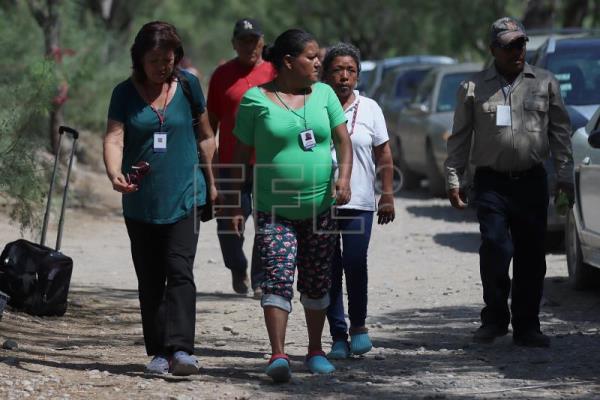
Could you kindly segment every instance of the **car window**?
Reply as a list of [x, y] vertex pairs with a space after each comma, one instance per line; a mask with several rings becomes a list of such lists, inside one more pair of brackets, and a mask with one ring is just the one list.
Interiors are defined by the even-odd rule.
[[367, 91], [370, 86], [371, 86], [374, 75], [375, 69], [370, 70], [366, 71], [361, 71], [359, 77], [357, 88], [361, 93]]
[[441, 81], [440, 86], [436, 110], [439, 112], [446, 112], [454, 110], [456, 103], [456, 94], [460, 83], [469, 77], [473, 73], [469, 72], [463, 73], [456, 73], [444, 75]]
[[372, 98], [378, 102], [384, 103], [393, 100], [394, 95], [393, 92], [393, 81], [394, 83], [396, 73], [388, 73], [387, 75], [381, 82], [373, 94]]
[[436, 76], [438, 76], [434, 73], [429, 73], [424, 79], [420, 86], [418, 87], [416, 95], [413, 99], [413, 103], [424, 104], [429, 104], [431, 100], [432, 91], [435, 84]]
[[595, 43], [595, 46], [573, 46], [557, 48], [555, 52], [548, 54], [546, 68], [555, 74], [556, 79], [559, 81], [561, 94], [564, 100], [566, 105], [589, 105], [600, 104], [600, 41], [586, 43]]
[[396, 81], [395, 90], [395, 98], [403, 100], [410, 100], [415, 96], [417, 89], [419, 85], [423, 80], [429, 70], [430, 69], [421, 69], [417, 70], [409, 70], [399, 75]]

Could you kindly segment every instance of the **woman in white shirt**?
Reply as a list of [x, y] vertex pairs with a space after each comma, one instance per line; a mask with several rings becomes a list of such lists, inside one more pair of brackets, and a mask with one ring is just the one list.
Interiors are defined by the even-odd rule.
[[[371, 350], [372, 346], [365, 323], [367, 312], [367, 253], [373, 219], [373, 213], [377, 210], [378, 224], [386, 224], [393, 221], [395, 217], [393, 191], [393, 163], [384, 116], [378, 104], [372, 99], [362, 96], [355, 90], [360, 72], [360, 51], [350, 44], [340, 43], [329, 48], [322, 65], [323, 81], [333, 88], [343, 107], [347, 120], [347, 128], [351, 138], [354, 156], [351, 180], [352, 197], [349, 203], [338, 208], [338, 225], [341, 233], [333, 263], [330, 303], [327, 315], [333, 342], [329, 358], [346, 358], [353, 354], [363, 354]], [[344, 307], [342, 285], [343, 273], [346, 277], [346, 286], [348, 294], [348, 313], [350, 321], [349, 330], [344, 317]], [[375, 184], [377, 171], [382, 179], [382, 194], [377, 204], [375, 195]], [[351, 339], [348, 344], [348, 333]]]

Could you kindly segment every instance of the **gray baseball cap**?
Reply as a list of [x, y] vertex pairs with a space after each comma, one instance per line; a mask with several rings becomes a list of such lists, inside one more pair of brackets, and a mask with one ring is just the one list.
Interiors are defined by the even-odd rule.
[[490, 34], [490, 44], [496, 44], [502, 47], [518, 39], [523, 38], [528, 39], [523, 26], [518, 20], [510, 17], [504, 17], [497, 20], [492, 24]]

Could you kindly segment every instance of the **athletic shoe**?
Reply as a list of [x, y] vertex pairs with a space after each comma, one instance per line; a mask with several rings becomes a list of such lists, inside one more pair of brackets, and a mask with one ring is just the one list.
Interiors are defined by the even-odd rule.
[[310, 351], [306, 358], [305, 364], [309, 369], [312, 373], [319, 374], [327, 374], [331, 373], [335, 371], [334, 365], [330, 363], [323, 351], [319, 350], [317, 351]]
[[288, 382], [291, 378], [291, 372], [289, 360], [288, 356], [284, 354], [274, 354], [271, 358], [267, 367], [265, 371], [268, 376], [272, 378], [275, 383], [281, 383]]
[[346, 340], [338, 340], [333, 342], [331, 349], [327, 357], [331, 359], [345, 359], [350, 357], [350, 349], [348, 344]]
[[371, 350], [373, 346], [368, 333], [364, 332], [363, 333], [351, 334], [350, 336], [351, 340], [350, 347], [350, 351], [352, 354], [359, 355], [365, 354]]
[[193, 356], [184, 351], [178, 351], [173, 354], [171, 360], [170, 371], [173, 375], [184, 376], [196, 374], [199, 372], [198, 360]]
[[169, 370], [169, 362], [167, 358], [161, 355], [157, 356], [154, 356], [151, 361], [147, 364], [145, 368], [145, 372], [151, 374], [167, 374]]

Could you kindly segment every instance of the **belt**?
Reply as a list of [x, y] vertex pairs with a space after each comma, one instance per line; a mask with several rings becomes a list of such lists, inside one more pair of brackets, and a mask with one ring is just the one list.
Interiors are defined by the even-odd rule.
[[487, 166], [479, 167], [476, 168], [476, 172], [491, 174], [508, 179], [516, 180], [528, 177], [540, 175], [540, 171], [545, 171], [543, 164], [539, 163], [528, 169], [517, 171], [499, 171]]

